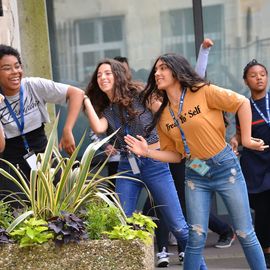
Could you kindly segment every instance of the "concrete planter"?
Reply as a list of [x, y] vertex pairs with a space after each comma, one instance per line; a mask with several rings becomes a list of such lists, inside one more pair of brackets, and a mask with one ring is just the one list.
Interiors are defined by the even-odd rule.
[[0, 247], [0, 269], [3, 270], [59, 270], [85, 270], [83, 269], [92, 270], [154, 270], [154, 256], [153, 245], [146, 245], [137, 240], [132, 241], [112, 240], [94, 240], [92, 241], [83, 241], [78, 244], [69, 244], [58, 247], [53, 244], [55, 243], [48, 243], [38, 246], [27, 248], [19, 248], [16, 244], [2, 245]]

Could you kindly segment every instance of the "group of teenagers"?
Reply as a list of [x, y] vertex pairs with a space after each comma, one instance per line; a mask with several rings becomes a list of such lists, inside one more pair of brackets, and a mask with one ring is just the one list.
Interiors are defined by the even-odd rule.
[[[177, 54], [169, 53], [159, 56], [154, 63], [145, 85], [133, 80], [123, 64], [113, 59], [105, 59], [100, 61], [92, 75], [85, 92], [75, 87], [36, 77], [23, 77], [23, 72], [20, 54], [15, 48], [1, 44], [0, 49], [0, 84], [2, 99], [0, 105], [0, 149], [4, 158], [22, 170], [27, 178], [30, 174], [31, 165], [28, 158], [45, 150], [47, 140], [43, 125], [49, 121], [46, 103], [68, 103], [68, 111], [59, 146], [69, 154], [76, 148], [72, 130], [82, 107], [88, 119], [91, 129], [97, 134], [111, 133], [116, 130], [117, 149], [120, 153], [118, 172], [126, 172], [116, 181], [115, 188], [126, 215], [130, 216], [136, 210], [138, 198], [143, 187], [147, 187], [162, 218], [168, 229], [175, 237], [185, 254], [183, 270], [198, 270], [208, 269], [202, 254], [206, 242], [211, 204], [214, 194], [218, 193], [225, 204], [231, 219], [233, 229], [243, 249], [250, 269], [259, 270], [270, 268], [270, 238], [269, 221], [266, 217], [270, 214], [270, 152], [268, 146], [270, 142], [270, 126], [269, 93], [267, 89], [268, 72], [264, 65], [253, 60], [244, 67], [243, 78], [251, 93], [250, 99], [231, 90], [214, 85], [204, 78], [209, 50], [202, 45], [195, 70], [185, 58]], [[186, 217], [184, 216], [168, 163], [181, 164], [185, 163], [185, 181], [185, 195]], [[225, 139], [226, 126], [224, 111], [236, 114], [237, 132], [228, 144]], [[12, 190], [11, 182], [4, 181], [0, 175], [0, 191]], [[252, 222], [250, 206], [255, 210], [255, 231]], [[239, 145], [243, 146], [240, 161], [237, 155]], [[0, 166], [6, 170], [11, 169], [2, 162]], [[133, 182], [130, 177], [141, 179]]]

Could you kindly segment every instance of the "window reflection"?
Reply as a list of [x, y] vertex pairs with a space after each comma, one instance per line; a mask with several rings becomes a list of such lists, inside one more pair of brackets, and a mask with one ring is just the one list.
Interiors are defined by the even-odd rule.
[[98, 61], [105, 57], [113, 58], [120, 55], [128, 58], [134, 78], [145, 82], [147, 78], [149, 70], [155, 58], [163, 52], [175, 52], [185, 55], [195, 65], [194, 28], [193, 23], [192, 0], [181, 1], [177, 0], [149, 0], [145, 1], [141, 0], [131, 2], [118, 0], [107, 0], [106, 2], [99, 0], [53, 0], [55, 19], [55, 26], [56, 32], [55, 37], [57, 45], [60, 80], [66, 81], [70, 80], [77, 81], [86, 85]]
[[[102, 58], [107, 57], [112, 58], [117, 55], [121, 55], [124, 54], [126, 45], [123, 36], [123, 16], [116, 16], [112, 17], [106, 17], [87, 19], [77, 20], [75, 23], [75, 28], [76, 44], [75, 42], [74, 47], [76, 54], [77, 64], [78, 68], [77, 79], [82, 82], [83, 82], [89, 79], [89, 75], [93, 72], [98, 61]], [[68, 31], [73, 31], [73, 29], [65, 29]]]
[[[145, 81], [145, 75], [158, 55], [167, 52], [175, 52], [183, 55], [194, 65], [196, 60], [195, 55], [195, 41], [192, 4], [192, 0], [149, 0], [145, 1], [141, 0], [133, 1], [109, 0], [105, 1], [97, 0], [53, 0], [54, 5], [57, 51], [60, 79], [64, 81], [70, 80], [82, 83], [86, 82], [98, 61], [105, 57], [114, 57], [120, 55], [128, 57], [130, 65], [136, 78], [140, 78], [140, 73], [144, 74], [140, 79]], [[215, 44], [210, 54], [207, 73], [210, 80], [222, 86], [230, 88], [246, 95], [249, 95], [242, 81], [242, 70], [247, 62], [254, 58], [268, 66], [270, 62], [270, 30], [265, 19], [270, 13], [270, 1], [236, 0], [203, 0], [204, 36], [213, 39]]]
[[[204, 35], [213, 39], [215, 44], [210, 53], [207, 72], [209, 80], [221, 86], [232, 89], [248, 97], [250, 96], [249, 90], [244, 83], [242, 77], [244, 68], [248, 62], [255, 58], [267, 67], [270, 67], [270, 30], [265, 19], [270, 13], [270, 1], [250, 1], [252, 0], [238, 1], [229, 0], [219, 1], [219, 5], [213, 5], [213, 0], [202, 0], [203, 8]], [[234, 116], [229, 115], [231, 124], [226, 131], [228, 139], [234, 132]]]

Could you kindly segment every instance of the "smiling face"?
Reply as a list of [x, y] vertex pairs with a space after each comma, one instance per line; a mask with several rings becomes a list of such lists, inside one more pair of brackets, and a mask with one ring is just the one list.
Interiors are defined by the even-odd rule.
[[168, 91], [171, 88], [176, 89], [174, 88], [179, 87], [179, 81], [174, 77], [172, 72], [170, 68], [161, 60], [158, 60], [155, 66], [155, 81], [158, 89], [160, 90], [164, 90]]
[[97, 76], [97, 81], [100, 88], [110, 99], [113, 95], [114, 90], [114, 86], [115, 82], [113, 73], [111, 67], [111, 65], [107, 64], [104, 63], [103, 65], [102, 63], [98, 69]]
[[245, 82], [250, 89], [252, 94], [252, 96], [258, 97], [259, 98], [260, 96], [265, 94], [267, 86], [268, 81], [268, 77], [267, 72], [264, 67], [263, 67], [259, 65], [255, 65], [251, 67], [250, 67], [247, 72], [246, 75]]
[[4, 94], [7, 96], [11, 96], [16, 95], [19, 91], [23, 72], [22, 69], [21, 65], [16, 57], [12, 55], [4, 55], [0, 60], [0, 85], [2, 89]]

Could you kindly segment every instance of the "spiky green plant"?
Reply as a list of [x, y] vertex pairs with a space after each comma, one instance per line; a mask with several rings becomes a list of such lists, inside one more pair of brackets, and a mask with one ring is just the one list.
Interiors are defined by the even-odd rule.
[[[25, 202], [29, 207], [28, 208], [36, 219], [42, 219], [47, 220], [54, 216], [59, 216], [60, 212], [63, 211], [76, 214], [82, 207], [91, 202], [96, 196], [101, 198], [111, 205], [116, 205], [122, 212], [121, 222], [125, 224], [125, 215], [121, 207], [117, 197], [108, 187], [108, 183], [112, 178], [121, 177], [121, 174], [105, 177], [100, 174], [106, 164], [107, 160], [97, 166], [95, 172], [90, 170], [92, 161], [97, 150], [114, 136], [116, 132], [100, 141], [91, 143], [84, 152], [81, 161], [76, 160], [79, 151], [84, 139], [85, 133], [80, 141], [73, 154], [68, 158], [62, 156], [56, 147], [58, 116], [55, 122], [51, 133], [49, 137], [47, 146], [45, 152], [37, 155], [38, 163], [38, 170], [31, 170], [30, 179], [30, 184], [16, 167], [6, 160], [2, 159], [2, 161], [8, 164], [15, 173], [17, 177], [17, 179], [0, 167], [0, 173], [18, 186], [25, 197]], [[12, 229], [18, 224], [17, 220], [13, 225]], [[55, 166], [52, 164], [58, 164]]]

